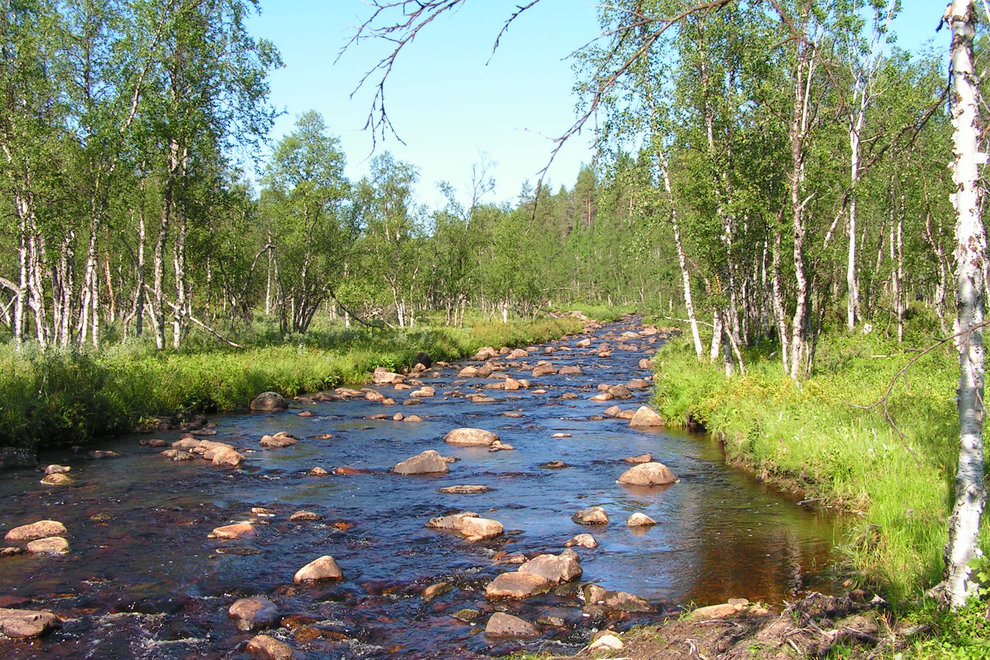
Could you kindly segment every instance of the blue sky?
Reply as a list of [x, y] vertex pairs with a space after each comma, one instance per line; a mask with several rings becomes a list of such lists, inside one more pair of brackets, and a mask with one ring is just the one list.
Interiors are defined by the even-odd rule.
[[[535, 183], [552, 150], [552, 139], [567, 130], [576, 118], [571, 52], [599, 35], [595, 0], [543, 0], [513, 23], [490, 62], [492, 43], [519, 0], [469, 0], [463, 7], [437, 20], [403, 53], [386, 87], [389, 115], [404, 145], [390, 135], [376, 146], [417, 167], [421, 175], [416, 191], [417, 201], [435, 208], [444, 205], [436, 183], [448, 180], [464, 202], [469, 198], [472, 165], [489, 160], [497, 188], [485, 201], [515, 201], [524, 181]], [[311, 108], [323, 114], [331, 133], [339, 137], [347, 159], [346, 175], [355, 180], [367, 173], [373, 142], [371, 134], [363, 129], [370, 109], [372, 86], [350, 96], [364, 72], [371, 68], [387, 51], [384, 43], [367, 41], [349, 49], [335, 65], [337, 54], [370, 11], [362, 0], [261, 0], [262, 12], [248, 23], [253, 35], [273, 41], [281, 53], [286, 66], [271, 75], [271, 101], [283, 112], [271, 134], [274, 141], [292, 130], [296, 117]], [[900, 47], [915, 51], [932, 38], [941, 52], [948, 48], [948, 30], [934, 34], [945, 5], [929, 0], [902, 0], [902, 12], [893, 25]], [[552, 187], [572, 186], [582, 162], [592, 160], [590, 128], [564, 145], [549, 173]]]

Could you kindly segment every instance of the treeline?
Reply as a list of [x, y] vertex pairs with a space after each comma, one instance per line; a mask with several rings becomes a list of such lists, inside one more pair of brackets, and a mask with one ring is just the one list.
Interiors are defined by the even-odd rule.
[[[944, 55], [913, 58], [897, 48], [888, 27], [897, 10], [896, 2], [727, 2], [705, 7], [665, 0], [615, 2], [601, 12], [608, 44], [584, 53], [585, 90], [592, 104], [606, 111], [605, 131], [615, 144], [637, 149], [647, 174], [641, 200], [672, 235], [667, 254], [676, 256], [696, 353], [725, 363], [726, 370], [746, 368], [739, 348], [768, 342], [776, 346], [784, 369], [794, 378], [804, 377], [812, 368], [817, 338], [826, 326], [849, 328], [870, 320], [903, 337], [905, 317], [916, 300], [933, 309], [943, 332], [952, 325], [945, 315], [953, 295], [952, 266], [954, 213], [951, 204], [951, 132]], [[712, 343], [703, 347], [697, 327], [703, 320], [710, 323]], [[704, 299], [704, 314], [694, 308], [692, 296]], [[933, 29], [941, 18], [932, 11]]]
[[[887, 31], [893, 3], [728, 3], [664, 22], [687, 6], [671, 0], [623, 1], [603, 8], [600, 19], [612, 42], [581, 54], [585, 90], [598, 113], [606, 152], [568, 188], [524, 187], [514, 205], [486, 202], [491, 186], [483, 164], [470, 173], [472, 200], [460, 204], [447, 186], [448, 204], [442, 209], [421, 209], [412, 202], [417, 168], [381, 153], [361, 181], [347, 181], [339, 142], [317, 112], [299, 116], [294, 131], [274, 144], [256, 185], [246, 181], [241, 153], [257, 159], [257, 146], [273, 124], [265, 76], [280, 60], [274, 47], [247, 34], [243, 22], [250, 0], [22, 0], [0, 10], [0, 280], [0, 330], [18, 345], [72, 346], [143, 336], [160, 348], [181, 346], [193, 328], [228, 341], [262, 313], [275, 320], [282, 335], [305, 332], [320, 311], [349, 323], [406, 327], [426, 317], [457, 325], [472, 308], [503, 318], [576, 302], [613, 305], [634, 303], [691, 322], [696, 352], [744, 369], [740, 347], [773, 341], [787, 372], [798, 378], [812, 367], [816, 338], [826, 325], [887, 324], [899, 332], [914, 300], [926, 302], [944, 328], [953, 291], [951, 181], [944, 66], [896, 50]], [[712, 342], [702, 347], [700, 324]]]

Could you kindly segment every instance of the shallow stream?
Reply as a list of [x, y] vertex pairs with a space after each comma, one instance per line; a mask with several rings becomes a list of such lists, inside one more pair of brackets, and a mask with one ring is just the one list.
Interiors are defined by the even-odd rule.
[[[300, 658], [489, 656], [521, 649], [566, 652], [580, 649], [596, 628], [650, 621], [687, 603], [711, 604], [735, 597], [778, 603], [809, 590], [831, 591], [828, 570], [835, 526], [828, 515], [801, 507], [724, 464], [718, 446], [708, 438], [669, 431], [632, 429], [626, 420], [600, 417], [609, 405], [632, 409], [649, 401], [650, 389], [632, 390], [633, 400], [591, 402], [599, 383], [616, 384], [650, 376], [638, 364], [662, 343], [661, 335], [622, 339], [620, 333], [641, 330], [635, 319], [544, 345], [527, 358], [492, 360], [512, 376], [532, 381], [530, 390], [479, 389], [499, 379], [457, 378], [458, 366], [431, 370], [421, 379], [437, 392], [417, 406], [403, 406], [411, 390], [375, 387], [398, 402], [390, 407], [362, 399], [296, 404], [286, 413], [215, 416], [216, 439], [249, 451], [239, 470], [217, 468], [205, 461], [172, 462], [141, 441], [178, 439], [179, 431], [126, 437], [95, 446], [121, 455], [101, 460], [67, 452], [42, 456], [44, 462], [70, 465], [75, 485], [57, 488], [40, 485], [37, 470], [15, 470], [0, 474], [0, 532], [41, 519], [57, 519], [68, 527], [72, 552], [64, 557], [14, 556], [0, 559], [0, 605], [51, 610], [65, 619], [61, 629], [35, 642], [0, 641], [0, 653], [9, 658], [240, 658], [250, 634], [237, 631], [226, 610], [236, 598], [263, 595], [275, 602], [287, 622], [265, 632], [290, 644]], [[504, 554], [560, 553], [568, 539], [585, 531], [594, 535], [600, 546], [580, 549], [584, 581], [647, 598], [657, 610], [653, 615], [586, 616], [575, 588], [517, 603], [487, 601], [483, 589], [495, 575], [516, 567], [498, 563]], [[500, 539], [475, 543], [423, 526], [430, 517], [468, 510], [500, 521], [508, 532]], [[663, 489], [632, 489], [615, 482], [628, 465], [622, 458], [647, 453], [669, 466], [681, 481]], [[537, 624], [542, 636], [528, 641], [487, 639], [483, 627], [489, 614], [501, 608]], [[386, 472], [396, 463], [427, 449], [459, 459], [444, 476], [401, 476]], [[464, 426], [493, 430], [515, 450], [494, 452], [446, 445], [441, 439], [448, 430]], [[345, 573], [342, 582], [294, 586], [294, 571], [321, 555], [333, 555]], [[214, 527], [249, 519], [259, 526], [254, 538], [222, 541], [206, 538]], [[573, 512], [595, 505], [604, 506], [612, 522], [588, 528], [571, 522]], [[532, 377], [532, 368], [543, 358], [556, 366], [581, 365], [583, 374]], [[260, 437], [284, 430], [302, 439], [295, 447], [261, 450]], [[485, 484], [491, 492], [466, 495], [441, 494], [435, 489], [457, 484]], [[306, 473], [313, 467], [353, 466], [369, 473], [315, 477]], [[659, 524], [637, 532], [624, 520], [636, 510], [653, 517]], [[427, 603], [421, 596], [423, 589], [441, 581], [454, 588]], [[322, 515], [320, 522], [289, 522], [289, 514], [304, 509]], [[481, 612], [474, 626], [450, 615], [466, 607]], [[422, 415], [422, 423], [391, 422], [394, 412]], [[476, 404], [460, 395], [479, 391], [497, 400]], [[555, 459], [569, 465], [559, 470], [540, 467]], [[268, 508], [273, 516], [252, 515], [252, 507]], [[587, 336], [592, 348], [576, 347]], [[385, 412], [388, 420], [366, 419]]]

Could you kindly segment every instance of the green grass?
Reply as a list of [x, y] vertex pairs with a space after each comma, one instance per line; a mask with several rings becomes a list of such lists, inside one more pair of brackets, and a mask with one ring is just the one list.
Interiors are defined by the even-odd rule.
[[900, 345], [876, 333], [869, 335], [837, 333], [821, 339], [815, 373], [798, 386], [784, 375], [781, 363], [765, 346], [748, 352], [746, 375], [727, 379], [712, 364], [699, 364], [688, 342], [682, 339], [668, 344], [656, 358], [656, 403], [662, 415], [675, 424], [699, 423], [723, 441], [728, 459], [745, 465], [764, 480], [804, 492], [805, 497], [846, 512], [842, 547], [859, 581], [899, 603], [913, 598], [940, 579], [958, 444], [958, 419], [953, 400], [959, 370], [954, 355], [947, 350], [936, 350], [919, 359], [893, 389], [887, 405], [896, 430], [879, 407], [864, 409], [879, 400], [896, 373], [923, 348]]
[[412, 364], [416, 353], [423, 350], [435, 360], [450, 360], [472, 355], [482, 346], [517, 346], [538, 343], [580, 330], [583, 324], [572, 318], [479, 324], [469, 328], [420, 327], [403, 331], [345, 328], [322, 321], [311, 332], [281, 341], [271, 336], [264, 327], [251, 338], [252, 345], [244, 349], [203, 345], [176, 351], [156, 351], [141, 343], [114, 346], [103, 350], [44, 351], [28, 348], [17, 354], [9, 345], [0, 349], [0, 445], [38, 448], [84, 443], [98, 437], [126, 432], [152, 416], [233, 410], [247, 405], [259, 392], [272, 390], [290, 396], [346, 384], [366, 383], [371, 372], [380, 365], [396, 371]]

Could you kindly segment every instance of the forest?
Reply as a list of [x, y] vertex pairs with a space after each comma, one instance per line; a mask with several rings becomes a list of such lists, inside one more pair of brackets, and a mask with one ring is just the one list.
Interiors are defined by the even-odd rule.
[[[561, 141], [594, 122], [599, 145], [573, 183], [553, 189], [541, 178], [524, 186], [513, 202], [490, 202], [493, 183], [485, 161], [464, 173], [472, 198], [465, 202], [446, 184], [442, 209], [416, 205], [417, 166], [380, 151], [361, 180], [347, 180], [337, 129], [315, 110], [298, 116], [292, 133], [273, 140], [267, 76], [282, 64], [276, 46], [249, 34], [244, 17], [258, 8], [252, 0], [4, 0], [0, 16], [0, 336], [7, 365], [131, 354], [149, 359], [326, 342], [328, 329], [393, 334], [536, 319], [569, 309], [633, 311], [684, 329], [684, 339], [656, 360], [673, 371], [657, 375], [657, 404], [670, 419], [726, 433], [752, 470], [805, 481], [800, 488], [861, 514], [871, 508], [870, 477], [843, 463], [850, 491], [833, 479], [838, 459], [815, 456], [796, 468], [758, 443], [771, 438], [772, 410], [748, 427], [726, 417], [725, 406], [747, 395], [766, 402], [766, 386], [804, 405], [815, 392], [868, 405], [914, 356], [959, 331], [955, 191], [954, 105], [960, 96], [942, 53], [913, 53], [900, 49], [889, 25], [900, 8], [895, 0], [801, 0], [741, 1], [621, 0], [599, 7], [602, 37], [576, 52], [575, 83], [583, 103], [573, 127], [561, 126]], [[886, 585], [903, 598], [937, 582], [950, 484], [932, 485], [924, 540], [907, 540], [900, 561], [913, 567], [899, 583], [890, 548], [854, 541], [855, 566], [877, 568], [867, 582]], [[915, 413], [936, 415], [953, 443], [928, 453], [924, 432], [893, 430], [874, 408], [872, 432], [954, 474], [961, 422], [950, 401], [958, 378], [957, 355], [943, 349], [939, 366], [915, 368], [948, 381], [940, 391], [907, 387], [908, 397], [930, 395]], [[389, 42], [386, 65], [456, 3], [375, 0], [360, 31]], [[988, 45], [982, 13], [969, 28], [978, 94]], [[977, 255], [976, 300], [986, 296], [983, 224], [968, 242]], [[372, 109], [370, 131], [389, 133], [383, 76]], [[175, 396], [172, 407], [224, 408], [236, 402]], [[865, 394], [848, 371], [859, 359], [872, 368]], [[38, 436], [7, 419], [5, 433], [18, 444]], [[702, 361], [705, 382], [673, 384]], [[529, 4], [507, 12], [507, 24], [524, 19]], [[127, 409], [125, 420], [171, 411]], [[957, 29], [932, 10], [932, 28]], [[113, 430], [67, 416], [65, 425]], [[882, 406], [908, 414], [911, 399]], [[982, 361], [972, 391], [982, 401]], [[964, 327], [981, 328], [983, 311]], [[287, 389], [320, 386], [319, 378]]]

